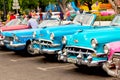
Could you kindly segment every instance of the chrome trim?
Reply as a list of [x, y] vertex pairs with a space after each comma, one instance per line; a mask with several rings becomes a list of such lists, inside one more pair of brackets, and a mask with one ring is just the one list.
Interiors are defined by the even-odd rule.
[[119, 70], [116, 68], [115, 70], [109, 69], [108, 65], [109, 67], [109, 64], [107, 63], [108, 62], [104, 63], [102, 67], [104, 71], [106, 71], [108, 75], [115, 77], [116, 77], [120, 78], [120, 70]]
[[53, 43], [51, 40], [41, 39], [38, 40], [41, 41], [47, 41]]
[[12, 44], [14, 43], [8, 45], [11, 47], [15, 47], [15, 48], [19, 47], [23, 47], [27, 44], [20, 43], [22, 44]]
[[4, 46], [4, 42], [2, 41], [0, 41], [0, 46]]
[[43, 49], [42, 48], [41, 53], [45, 54], [43, 53], [52, 54], [57, 54], [59, 50], [53, 50]]
[[59, 44], [52, 44], [54, 43], [50, 40], [40, 39], [39, 41], [41, 42], [39, 44], [44, 46], [53, 47], [57, 47], [61, 45]]
[[85, 47], [79, 46], [81, 47], [75, 46], [66, 46], [66, 48], [69, 47], [74, 47], [79, 48], [88, 49], [96, 53], [96, 50], [95, 50], [91, 48]]
[[57, 47], [61, 45], [59, 44], [50, 44], [40, 43], [40, 45], [53, 47]]
[[[106, 62], [106, 60], [94, 61], [88, 62], [90, 61], [85, 60], [85, 61], [81, 59], [80, 60], [82, 62], [79, 63], [81, 64], [77, 63], [77, 60], [78, 60], [80, 59], [78, 59], [77, 58], [73, 60], [76, 60], [76, 61], [74, 61], [75, 63], [73, 64], [84, 65], [86, 65], [90, 67], [95, 66], [101, 66], [102, 64], [102, 63]], [[71, 63], [68, 59], [66, 60]], [[72, 59], [71, 57], [70, 59]]]

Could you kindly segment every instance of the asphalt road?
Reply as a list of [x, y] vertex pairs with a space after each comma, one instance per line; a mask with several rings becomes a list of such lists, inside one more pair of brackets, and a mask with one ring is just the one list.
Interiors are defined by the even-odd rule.
[[75, 65], [67, 63], [58, 63], [57, 61], [49, 59], [47, 59], [43, 56], [30, 57], [19, 54], [15, 54], [14, 52], [7, 50], [0, 50], [0, 80], [120, 80], [109, 76], [100, 68], [91, 68], [85, 67], [81, 68], [77, 68]]

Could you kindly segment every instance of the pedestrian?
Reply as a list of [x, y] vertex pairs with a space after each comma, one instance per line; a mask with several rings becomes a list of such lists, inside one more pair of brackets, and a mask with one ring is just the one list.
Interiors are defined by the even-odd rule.
[[40, 23], [43, 19], [43, 14], [41, 9], [40, 7], [39, 13], [39, 17], [40, 21], [39, 19]]
[[0, 20], [0, 27], [4, 26], [2, 22], [2, 20]]
[[51, 19], [52, 13], [50, 9], [49, 11], [47, 11], [46, 15], [46, 19]]
[[10, 21], [10, 17], [11, 13], [10, 10], [7, 15], [7, 21], [5, 22], [9, 22]]
[[36, 19], [34, 17], [33, 19], [31, 15], [28, 15], [27, 17], [28, 21], [28, 25], [27, 23], [28, 27], [33, 28], [38, 28], [38, 23]]
[[67, 21], [70, 21], [70, 12], [68, 8], [66, 8], [65, 17]]
[[64, 18], [64, 14], [61, 10], [60, 12], [60, 20], [63, 20]]
[[10, 20], [15, 19], [16, 19], [16, 17], [14, 13], [15, 12], [11, 12], [10, 16]]

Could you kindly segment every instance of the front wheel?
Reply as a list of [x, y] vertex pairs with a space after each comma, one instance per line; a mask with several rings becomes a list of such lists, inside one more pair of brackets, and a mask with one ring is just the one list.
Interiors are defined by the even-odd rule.
[[36, 56], [37, 54], [36, 52], [35, 54], [33, 47], [32, 48], [32, 43], [30, 42], [26, 44], [26, 46], [25, 50], [28, 55], [32, 56]]

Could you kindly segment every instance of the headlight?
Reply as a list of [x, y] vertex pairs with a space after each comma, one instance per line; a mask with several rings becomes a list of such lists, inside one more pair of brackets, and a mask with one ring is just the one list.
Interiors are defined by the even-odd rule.
[[34, 30], [33, 34], [33, 38], [37, 37], [36, 36], [36, 32]]
[[55, 35], [53, 34], [55, 33], [51, 33], [50, 35], [50, 39], [53, 40], [54, 40]]
[[96, 39], [92, 39], [91, 42], [91, 46], [94, 48], [96, 48], [98, 44], [97, 40]]
[[18, 40], [18, 37], [14, 34], [13, 33], [13, 38], [14, 40]]
[[104, 45], [104, 53], [107, 54], [111, 51], [110, 50], [109, 45]]
[[63, 36], [62, 39], [62, 44], [66, 44], [67, 38], [66, 40], [66, 36]]

